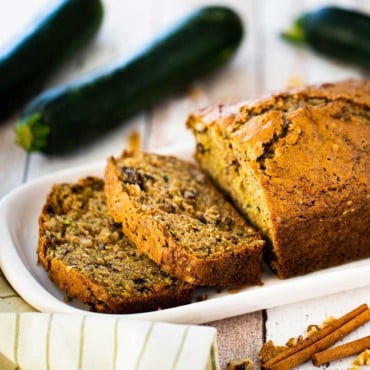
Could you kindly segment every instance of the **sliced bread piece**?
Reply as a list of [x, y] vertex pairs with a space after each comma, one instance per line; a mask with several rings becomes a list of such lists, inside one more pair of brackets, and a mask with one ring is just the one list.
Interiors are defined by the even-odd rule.
[[149, 258], [137, 250], [133, 243], [123, 234], [121, 225], [115, 222], [109, 214], [104, 191], [104, 180], [97, 178], [89, 177], [72, 184], [66, 183], [54, 185], [48, 196], [39, 221], [39, 234], [38, 257], [54, 282], [71, 297], [75, 297], [98, 312], [113, 313], [127, 313], [147, 311], [190, 303], [193, 291], [192, 286], [166, 274]]
[[187, 125], [193, 132], [197, 142], [196, 158], [199, 164], [230, 197], [242, 213], [270, 239], [271, 244], [266, 257], [280, 278], [286, 278], [360, 259], [370, 256], [370, 81], [350, 80], [337, 83], [307, 86], [276, 94], [259, 100], [247, 101], [238, 104], [214, 106], [194, 113], [189, 117]]
[[171, 156], [164, 156], [140, 152], [125, 151], [120, 158], [110, 158], [106, 167], [105, 184], [108, 205], [114, 219], [122, 224], [125, 234], [136, 244], [138, 249], [144, 252], [167, 272], [176, 276], [180, 279], [193, 284], [202, 285], [240, 286], [247, 284], [260, 284], [262, 271], [262, 251], [264, 243], [259, 233], [247, 223], [204, 174], [193, 164]]

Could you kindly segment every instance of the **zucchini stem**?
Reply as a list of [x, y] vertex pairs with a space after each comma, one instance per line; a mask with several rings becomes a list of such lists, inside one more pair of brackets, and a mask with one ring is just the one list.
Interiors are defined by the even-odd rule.
[[43, 123], [42, 115], [39, 113], [35, 113], [19, 121], [18, 121], [15, 128], [16, 136], [16, 143], [23, 147], [27, 152], [30, 152], [43, 149], [47, 144], [47, 140], [50, 130], [48, 126]]
[[291, 28], [287, 30], [280, 33], [280, 37], [284, 40], [295, 44], [304, 44], [306, 41], [306, 37], [304, 27], [305, 24], [309, 15], [308, 13], [304, 13], [295, 19]]

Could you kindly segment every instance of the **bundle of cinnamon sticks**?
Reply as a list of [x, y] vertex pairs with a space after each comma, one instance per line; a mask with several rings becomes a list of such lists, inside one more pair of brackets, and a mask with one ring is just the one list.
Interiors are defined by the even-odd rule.
[[365, 337], [330, 349], [327, 349], [347, 335], [370, 320], [370, 310], [367, 304], [363, 304], [350, 312], [339, 318], [334, 320], [311, 335], [299, 341], [294, 345], [278, 351], [269, 358], [264, 358], [264, 348], [260, 351], [260, 356], [262, 364], [262, 369], [269, 370], [289, 370], [311, 359], [315, 366], [356, 354], [370, 348], [370, 336]]

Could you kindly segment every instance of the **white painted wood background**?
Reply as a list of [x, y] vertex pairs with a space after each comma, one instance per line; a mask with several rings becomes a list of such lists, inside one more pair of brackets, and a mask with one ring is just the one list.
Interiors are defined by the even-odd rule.
[[[332, 62], [316, 55], [307, 49], [298, 49], [284, 43], [278, 37], [279, 30], [286, 28], [294, 17], [302, 11], [333, 3], [370, 12], [370, 0], [341, 1], [307, 0], [226, 0], [214, 2], [228, 5], [236, 9], [242, 17], [246, 26], [247, 34], [237, 55], [227, 67], [208, 78], [193, 84], [197, 93], [191, 94], [187, 91], [171, 97], [129, 120], [97, 142], [69, 155], [51, 158], [40, 154], [27, 155], [15, 145], [13, 129], [17, 115], [0, 124], [0, 198], [8, 192], [23, 183], [50, 172], [103, 159], [110, 155], [118, 155], [128, 142], [128, 137], [133, 130], [140, 131], [145, 151], [194, 140], [184, 126], [187, 114], [198, 107], [225, 100], [253, 97], [299, 82], [304, 83], [331, 81], [352, 77], [363, 77], [358, 70]], [[211, 3], [205, 0], [104, 0], [105, 12], [104, 22], [97, 38], [83, 51], [67, 63], [63, 69], [52, 78], [46, 87], [70, 80], [105, 64], [131, 54], [158, 32], [194, 8]], [[227, 361], [235, 357], [249, 357], [256, 361], [258, 352], [264, 340], [271, 339], [282, 345], [290, 337], [302, 333], [309, 324], [322, 322], [329, 315], [339, 316], [362, 303], [370, 303], [370, 286], [360, 289], [270, 309], [212, 323], [218, 328], [220, 359], [223, 369]], [[0, 46], [8, 40], [46, 4], [49, 0], [0, 0]], [[346, 370], [350, 365], [351, 359], [331, 363], [329, 369]], [[345, 340], [370, 334], [370, 326], [366, 325]], [[311, 364], [299, 366], [299, 369], [313, 369]]]

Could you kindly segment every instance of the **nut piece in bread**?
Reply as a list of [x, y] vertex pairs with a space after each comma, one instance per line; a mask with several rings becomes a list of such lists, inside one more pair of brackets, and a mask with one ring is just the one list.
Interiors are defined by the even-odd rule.
[[248, 284], [260, 284], [262, 271], [262, 250], [264, 242], [254, 228], [248, 224], [202, 172], [193, 164], [174, 157], [138, 152], [125, 151], [120, 158], [110, 158], [106, 167], [105, 180], [105, 187], [109, 208], [114, 219], [122, 224], [125, 234], [136, 244], [137, 248], [145, 253], [166, 271], [189, 283], [203, 285], [239, 286]]
[[38, 258], [48, 272], [50, 277], [68, 296], [76, 298], [88, 305], [95, 311], [109, 313], [127, 313], [147, 311], [190, 303], [192, 298], [193, 286], [168, 275], [146, 256], [137, 250], [133, 243], [122, 233], [121, 225], [116, 223], [109, 214], [104, 191], [104, 181], [98, 178], [89, 177], [72, 184], [66, 183], [54, 185], [48, 196], [39, 219], [39, 237]]

